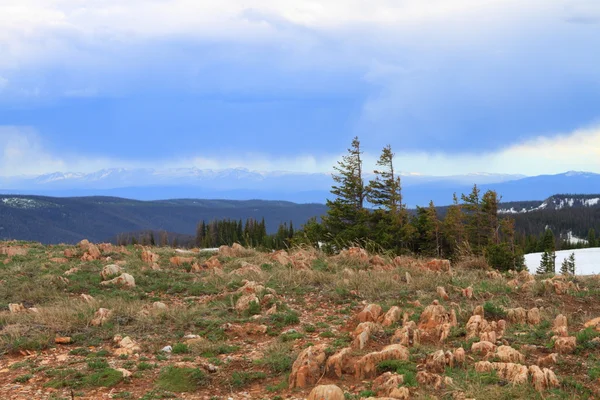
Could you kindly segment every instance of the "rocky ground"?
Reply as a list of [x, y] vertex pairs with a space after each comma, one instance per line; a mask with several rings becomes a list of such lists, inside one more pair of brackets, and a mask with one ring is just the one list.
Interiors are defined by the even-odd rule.
[[236, 246], [221, 248], [217, 253], [142, 247], [120, 247], [82, 242], [77, 246], [52, 246], [15, 242], [0, 243], [0, 398], [5, 399], [339, 399], [385, 398], [404, 399], [510, 399], [575, 399], [600, 397], [600, 278], [533, 277], [526, 272], [501, 274], [490, 270], [479, 260], [468, 260], [451, 267], [448, 261], [371, 255], [355, 247], [334, 258], [303, 249], [266, 254]]

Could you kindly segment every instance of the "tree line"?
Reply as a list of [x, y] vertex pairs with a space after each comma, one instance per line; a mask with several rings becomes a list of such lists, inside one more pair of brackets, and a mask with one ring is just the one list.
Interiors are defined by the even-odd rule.
[[396, 254], [409, 254], [456, 259], [466, 256], [484, 256], [493, 267], [503, 270], [524, 268], [523, 248], [516, 241], [514, 220], [507, 216], [498, 217], [499, 195], [490, 189], [483, 194], [475, 184], [470, 194], [454, 195], [452, 206], [447, 207], [444, 218], [439, 219], [437, 209], [432, 201], [427, 207], [417, 207], [416, 213], [411, 216], [402, 200], [401, 178], [394, 163], [394, 153], [389, 145], [384, 148], [373, 172], [374, 179], [364, 182], [362, 152], [359, 139], [355, 136], [347, 153], [334, 167], [334, 185], [331, 190], [334, 200], [327, 200], [328, 211], [320, 222], [315, 219], [308, 222], [294, 238], [294, 243], [318, 245], [330, 251], [335, 251], [354, 244], [370, 244]]

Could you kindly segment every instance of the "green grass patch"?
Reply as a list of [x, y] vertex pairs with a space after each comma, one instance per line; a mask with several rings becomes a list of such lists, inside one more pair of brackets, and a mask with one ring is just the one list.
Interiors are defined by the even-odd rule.
[[197, 390], [201, 387], [205, 386], [208, 382], [206, 375], [200, 369], [194, 368], [180, 368], [172, 366], [169, 366], [162, 369], [156, 384], [158, 389], [174, 392], [192, 392]]

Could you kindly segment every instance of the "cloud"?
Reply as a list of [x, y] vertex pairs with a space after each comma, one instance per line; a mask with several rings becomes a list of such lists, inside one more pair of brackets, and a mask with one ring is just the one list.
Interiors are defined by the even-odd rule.
[[[311, 173], [330, 173], [334, 164], [345, 154], [332, 154], [320, 156], [304, 155], [293, 157], [281, 157], [265, 153], [242, 153], [211, 157], [193, 155], [176, 159], [167, 158], [150, 162], [141, 162], [134, 160], [117, 160], [106, 157], [91, 158], [72, 154], [56, 154], [47, 150], [38, 134], [30, 128], [16, 127], [0, 127], [0, 171], [2, 176], [33, 175], [57, 172], [93, 172], [106, 168], [189, 168], [210, 169], [245, 168], [258, 171], [285, 171]], [[579, 130], [552, 138], [540, 137], [512, 145], [495, 152], [454, 154], [450, 153], [402, 152], [396, 150], [396, 168], [403, 172], [437, 176], [456, 175], [478, 172], [534, 175], [559, 173], [571, 170], [578, 170], [600, 173], [600, 127]], [[363, 155], [365, 172], [374, 169], [379, 154], [367, 152]]]
[[100, 159], [89, 158], [82, 155], [54, 154], [48, 150], [39, 134], [33, 129], [28, 127], [8, 126], [0, 126], [0, 176], [8, 177], [22, 175], [37, 175], [61, 171], [73, 171], [92, 172], [110, 165], [112, 161], [108, 159]]

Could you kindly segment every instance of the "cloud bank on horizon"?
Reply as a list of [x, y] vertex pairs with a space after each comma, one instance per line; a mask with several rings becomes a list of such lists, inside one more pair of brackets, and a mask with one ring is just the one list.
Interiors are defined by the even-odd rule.
[[68, 171], [88, 172], [107, 167], [183, 167], [214, 168], [244, 167], [261, 170], [328, 172], [356, 134], [361, 138], [370, 165], [386, 143], [393, 145], [401, 170], [436, 175], [481, 172], [536, 174], [580, 170], [600, 172], [600, 51], [600, 3], [594, 0], [532, 0], [525, 3], [512, 0], [390, 0], [302, 1], [270, 0], [212, 2], [192, 0], [98, 0], [86, 3], [75, 0], [7, 0], [0, 5], [0, 176]]

